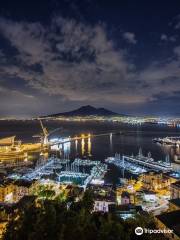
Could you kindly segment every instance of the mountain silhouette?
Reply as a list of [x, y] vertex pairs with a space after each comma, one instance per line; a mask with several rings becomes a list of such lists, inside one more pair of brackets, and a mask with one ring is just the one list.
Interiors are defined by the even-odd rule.
[[67, 112], [58, 113], [49, 115], [46, 117], [58, 117], [63, 116], [67, 117], [84, 116], [122, 116], [120, 115], [124, 116], [126, 115], [116, 113], [107, 109], [103, 108], [96, 108], [90, 105], [85, 105], [87, 106], [83, 106], [77, 109]]

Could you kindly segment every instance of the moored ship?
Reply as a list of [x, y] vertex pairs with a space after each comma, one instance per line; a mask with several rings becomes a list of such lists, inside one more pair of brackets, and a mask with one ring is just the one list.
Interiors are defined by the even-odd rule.
[[11, 159], [15, 159], [13, 160], [20, 159], [24, 156], [22, 149], [21, 148], [21, 142], [19, 141], [15, 141], [15, 136], [10, 136], [12, 137], [8, 137], [0, 139], [0, 161], [5, 161]]
[[178, 147], [180, 146], [180, 137], [165, 137], [163, 138], [155, 138], [154, 137], [153, 142], [162, 144], [175, 146]]
[[[163, 160], [156, 161], [152, 158], [150, 153], [148, 153], [148, 156], [144, 156], [142, 153], [142, 151], [140, 148], [139, 153], [137, 156], [128, 156], [124, 155], [119, 159], [121, 162], [122, 167], [126, 165], [128, 164], [126, 163], [132, 163], [138, 166], [140, 166], [146, 169], [150, 169], [167, 172], [172, 171], [173, 169], [170, 162], [169, 157], [170, 156], [167, 156], [165, 161], [161, 161]], [[110, 162], [110, 160], [112, 160], [111, 163], [112, 163], [117, 160], [116, 155], [115, 158], [110, 158], [106, 159], [106, 162]], [[141, 172], [140, 170], [139, 172]]]
[[15, 136], [13, 136], [9, 137], [0, 139], [0, 168], [16, 167], [19, 166], [30, 165], [30, 163], [27, 158], [27, 152], [24, 151], [24, 149], [21, 144], [21, 141], [15, 141]]

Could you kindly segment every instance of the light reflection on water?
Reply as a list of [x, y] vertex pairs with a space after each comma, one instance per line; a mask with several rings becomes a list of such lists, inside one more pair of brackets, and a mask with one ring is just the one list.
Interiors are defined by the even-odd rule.
[[93, 155], [91, 153], [91, 138], [89, 136], [88, 141], [88, 156], [89, 156]]
[[85, 152], [85, 140], [83, 138], [81, 141], [81, 155], [84, 156]]
[[[43, 123], [46, 128], [50, 131], [54, 129], [60, 127], [64, 129], [52, 134], [54, 138], [59, 137], [65, 138], [70, 137], [79, 136], [83, 134], [87, 136], [89, 133], [94, 134], [109, 132], [114, 131], [122, 131], [126, 133], [123, 135], [115, 135], [105, 136], [94, 138], [91, 137], [87, 139], [75, 141], [70, 144], [64, 144], [64, 151], [69, 152], [71, 158], [80, 157], [88, 157], [93, 159], [102, 160], [117, 153], [130, 155], [132, 154], [137, 154], [140, 147], [142, 148], [144, 154], [146, 154], [150, 151], [152, 153], [152, 157], [157, 160], [164, 159], [167, 154], [171, 155], [170, 156], [171, 160], [173, 160], [175, 155], [180, 155], [180, 150], [177, 148], [173, 148], [170, 146], [164, 145], [164, 146], [153, 143], [152, 139], [157, 137], [176, 136], [180, 136], [180, 128], [170, 127], [166, 126], [152, 125], [148, 125], [134, 126], [125, 124], [106, 122], [98, 123], [100, 122], [73, 122], [51, 121], [44, 121]], [[37, 139], [31, 137], [40, 133], [41, 129], [38, 121], [14, 121], [4, 122], [0, 121], [0, 137], [15, 135], [17, 136], [17, 140], [21, 140], [24, 142], [37, 141]]]
[[142, 148], [143, 155], [147, 155], [151, 151], [152, 157], [156, 160], [164, 160], [168, 154], [173, 162], [175, 157], [180, 155], [180, 149], [172, 147], [173, 146], [163, 145], [157, 144], [152, 142], [152, 137], [134, 136], [122, 136], [110, 135], [106, 136], [96, 138], [90, 137], [87, 139], [76, 140], [75, 142], [72, 142], [67, 151], [70, 153], [71, 158], [78, 157], [86, 158], [90, 158], [98, 160], [103, 160], [108, 157], [112, 156], [116, 153], [130, 155], [134, 154], [134, 155], [138, 154], [139, 148]]
[[[98, 122], [79, 122], [81, 123], [73, 122], [49, 121], [44, 121], [44, 126], [46, 126], [49, 131], [60, 127], [64, 129], [52, 134], [51, 138], [65, 138], [78, 136], [92, 134], [106, 133], [113, 131], [123, 131], [125, 135], [113, 135], [97, 137], [97, 138], [90, 137], [83, 140], [77, 140], [73, 142], [64, 144], [61, 147], [63, 152], [72, 159], [77, 157], [84, 158], [89, 158], [97, 160], [102, 160], [117, 153], [129, 155], [133, 154], [136, 155], [141, 147], [143, 154], [147, 155], [149, 151], [155, 160], [165, 159], [166, 155], [169, 154], [171, 160], [174, 160], [174, 155], [180, 155], [180, 151], [177, 147], [176, 149], [166, 145], [159, 145], [152, 142], [152, 138], [171, 136], [180, 136], [180, 128], [176, 128], [164, 126], [152, 125], [148, 125], [134, 126], [125, 124], [105, 122], [100, 123]], [[42, 132], [38, 121], [28, 122], [17, 121], [11, 122], [0, 122], [0, 137], [16, 135], [18, 140], [22, 140], [24, 142], [35, 142], [37, 139], [31, 137]], [[108, 181], [117, 183], [119, 181], [119, 177], [124, 175], [120, 170], [113, 166], [108, 173]], [[127, 176], [127, 171], [124, 176]], [[131, 177], [130, 173], [128, 177]]]

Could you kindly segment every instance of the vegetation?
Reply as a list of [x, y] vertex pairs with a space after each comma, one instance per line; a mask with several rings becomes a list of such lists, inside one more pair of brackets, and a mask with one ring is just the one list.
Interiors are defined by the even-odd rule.
[[34, 192], [38, 197], [44, 199], [48, 199], [50, 200], [54, 198], [55, 196], [55, 191], [50, 188], [46, 187], [47, 186], [40, 185], [38, 189], [36, 189], [36, 192]]
[[5, 240], [77, 240], [125, 240], [148, 239], [161, 239], [161, 236], [153, 236], [149, 234], [145, 234], [143, 236], [135, 236], [134, 229], [138, 226], [155, 229], [153, 218], [151, 216], [150, 218], [139, 216], [135, 219], [130, 219], [126, 221], [119, 218], [114, 214], [92, 213], [93, 204], [91, 192], [87, 191], [81, 201], [68, 204], [64, 202], [60, 202], [55, 200], [35, 200], [31, 202], [23, 208], [23, 207], [17, 212], [9, 223], [3, 238]]

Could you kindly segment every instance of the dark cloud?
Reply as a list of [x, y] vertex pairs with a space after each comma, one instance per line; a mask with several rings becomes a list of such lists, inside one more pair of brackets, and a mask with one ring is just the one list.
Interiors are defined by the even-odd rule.
[[[173, 46], [171, 58], [155, 61], [139, 70], [137, 64], [132, 61], [127, 49], [117, 45], [113, 39], [108, 37], [107, 27], [101, 23], [89, 24], [72, 19], [55, 16], [49, 25], [44, 25], [38, 22], [15, 21], [4, 18], [0, 18], [0, 34], [11, 46], [15, 50], [12, 59], [2, 48], [0, 51], [0, 84], [1, 98], [8, 102], [12, 109], [17, 107], [21, 113], [25, 111], [26, 106], [30, 106], [29, 112], [37, 115], [41, 108], [45, 109], [45, 98], [49, 103], [46, 110], [51, 112], [54, 99], [59, 99], [58, 104], [64, 104], [69, 102], [69, 106], [73, 106], [73, 102], [80, 104], [85, 102], [106, 105], [132, 106], [140, 106], [162, 100], [159, 94], [168, 94], [180, 91], [180, 53], [179, 46]], [[121, 37], [133, 45], [133, 47], [141, 41], [131, 32], [124, 32]], [[22, 82], [16, 90], [12, 81], [18, 81]], [[165, 41], [170, 38], [165, 35], [161, 35], [161, 40]], [[0, 105], [5, 113], [5, 106], [2, 102]], [[11, 100], [7, 97], [11, 90]], [[56, 103], [54, 109], [58, 108]]]
[[137, 42], [136, 38], [134, 33], [130, 32], [124, 32], [123, 35], [124, 39], [128, 41], [128, 42], [132, 44], [136, 44]]
[[108, 39], [105, 28], [100, 24], [92, 26], [76, 22], [75, 20], [57, 17], [52, 20], [52, 24], [47, 29], [38, 23], [14, 22], [1, 18], [0, 25], [1, 32], [18, 51], [16, 58], [19, 63], [8, 66], [3, 66], [0, 70], [10, 76], [15, 76], [23, 79], [32, 87], [40, 89], [45, 92], [54, 95], [62, 94], [68, 98], [76, 100], [85, 99], [91, 97], [89, 93], [93, 90], [94, 97], [98, 98], [101, 91], [107, 91], [107, 93], [115, 86], [123, 89], [128, 86], [132, 71], [132, 65], [125, 58], [123, 51], [115, 49], [112, 41]]

